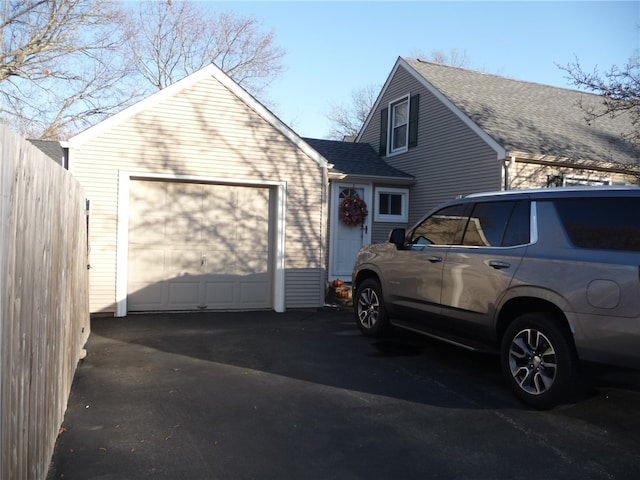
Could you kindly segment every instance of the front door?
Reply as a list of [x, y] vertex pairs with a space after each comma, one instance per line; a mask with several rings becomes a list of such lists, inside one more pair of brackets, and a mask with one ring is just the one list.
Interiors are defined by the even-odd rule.
[[[371, 236], [370, 232], [371, 218], [373, 214], [371, 202], [371, 189], [369, 185], [359, 184], [339, 184], [333, 183], [332, 187], [331, 234], [330, 266], [329, 279], [331, 280], [339, 278], [345, 280], [350, 281], [357, 253], [362, 246], [370, 243]], [[368, 214], [363, 224], [359, 225], [347, 225], [340, 219], [339, 210], [341, 204], [348, 195], [358, 195], [367, 205]]]

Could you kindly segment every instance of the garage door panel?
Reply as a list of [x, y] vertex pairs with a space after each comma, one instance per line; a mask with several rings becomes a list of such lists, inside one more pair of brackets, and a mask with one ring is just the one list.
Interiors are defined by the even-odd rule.
[[190, 309], [197, 308], [199, 304], [200, 292], [199, 293], [200, 281], [170, 281], [168, 284], [168, 303], [177, 308], [186, 308]]
[[196, 276], [201, 274], [201, 254], [200, 250], [172, 250], [166, 253], [166, 259], [164, 267], [165, 278], [180, 277], [186, 275], [191, 275]]
[[148, 283], [162, 281], [165, 277], [165, 265], [164, 259], [165, 251], [161, 249], [138, 247], [130, 247], [129, 254], [129, 278], [135, 278], [137, 282]]
[[237, 304], [237, 286], [235, 281], [209, 281], [205, 283], [205, 298], [204, 302], [207, 308], [211, 309], [220, 308], [232, 308], [233, 305]]
[[225, 252], [211, 252], [206, 259], [206, 264], [203, 269], [203, 273], [213, 275], [220, 274], [220, 272], [224, 272], [227, 274], [236, 274], [236, 261], [235, 254], [233, 257], [229, 256], [225, 256]]
[[164, 290], [165, 286], [163, 282], [157, 283], [138, 283], [130, 284], [129, 289], [128, 302], [138, 306], [139, 310], [164, 310]]
[[268, 293], [264, 281], [260, 281], [257, 277], [250, 280], [241, 281], [239, 290], [240, 294], [240, 302], [247, 304], [253, 304], [258, 305], [266, 301]]
[[216, 244], [227, 245], [235, 240], [237, 228], [230, 220], [221, 215], [219, 220], [213, 220], [209, 218], [203, 218], [202, 233], [202, 240], [205, 242], [210, 243], [214, 240]]
[[268, 265], [264, 258], [250, 258], [244, 257], [241, 262], [238, 262], [236, 272], [239, 275], [249, 275], [253, 273], [264, 273], [268, 271]]
[[133, 218], [130, 217], [129, 226], [129, 234], [130, 238], [140, 239], [135, 242], [129, 242], [135, 244], [141, 243], [144, 245], [150, 245], [159, 244], [164, 241], [165, 235], [165, 217], [157, 215], [147, 215], [143, 216], [137, 216]]
[[130, 311], [156, 309], [161, 310], [269, 308], [271, 304], [270, 234], [269, 205], [270, 193], [269, 188], [139, 180], [131, 181], [129, 221], [129, 267], [128, 306]]
[[183, 216], [167, 217], [165, 221], [165, 236], [164, 241], [174, 245], [189, 244], [199, 244], [202, 240], [202, 218], [194, 215]]

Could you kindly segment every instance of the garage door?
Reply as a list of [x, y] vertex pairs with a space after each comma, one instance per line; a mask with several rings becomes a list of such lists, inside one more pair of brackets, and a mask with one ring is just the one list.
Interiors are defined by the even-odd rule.
[[262, 187], [255, 187], [140, 180], [132, 180], [130, 191], [129, 226], [128, 311], [183, 310], [222, 310], [271, 308], [270, 213], [270, 189]]

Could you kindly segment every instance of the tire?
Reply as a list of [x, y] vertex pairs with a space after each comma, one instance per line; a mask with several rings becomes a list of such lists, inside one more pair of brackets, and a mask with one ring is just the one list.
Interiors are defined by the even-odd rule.
[[555, 317], [545, 313], [538, 312], [524, 314], [516, 318], [507, 328], [501, 344], [501, 367], [506, 380], [515, 395], [525, 403], [537, 409], [548, 409], [566, 401], [577, 392], [580, 382], [579, 363], [571, 337], [561, 327]]
[[354, 303], [353, 301], [356, 322], [360, 330], [365, 336], [376, 337], [381, 337], [388, 333], [390, 326], [383, 299], [382, 290], [378, 281], [374, 279], [367, 279], [357, 286]]

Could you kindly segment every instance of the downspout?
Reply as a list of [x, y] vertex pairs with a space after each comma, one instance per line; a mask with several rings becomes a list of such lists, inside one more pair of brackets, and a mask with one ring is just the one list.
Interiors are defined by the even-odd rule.
[[[330, 164], [326, 164], [322, 169], [322, 182], [321, 217], [320, 227], [321, 231], [321, 238], [320, 253], [322, 262], [321, 262], [323, 274], [321, 281], [321, 285], [326, 285], [328, 278], [329, 263], [328, 252], [329, 236], [328, 238], [329, 208], [329, 178], [328, 171], [330, 167]], [[323, 288], [321, 301], [323, 305], [325, 301], [325, 293]]]
[[514, 166], [516, 157], [512, 155], [508, 161], [505, 157], [504, 162], [504, 190], [509, 190], [510, 188], [510, 171]]

